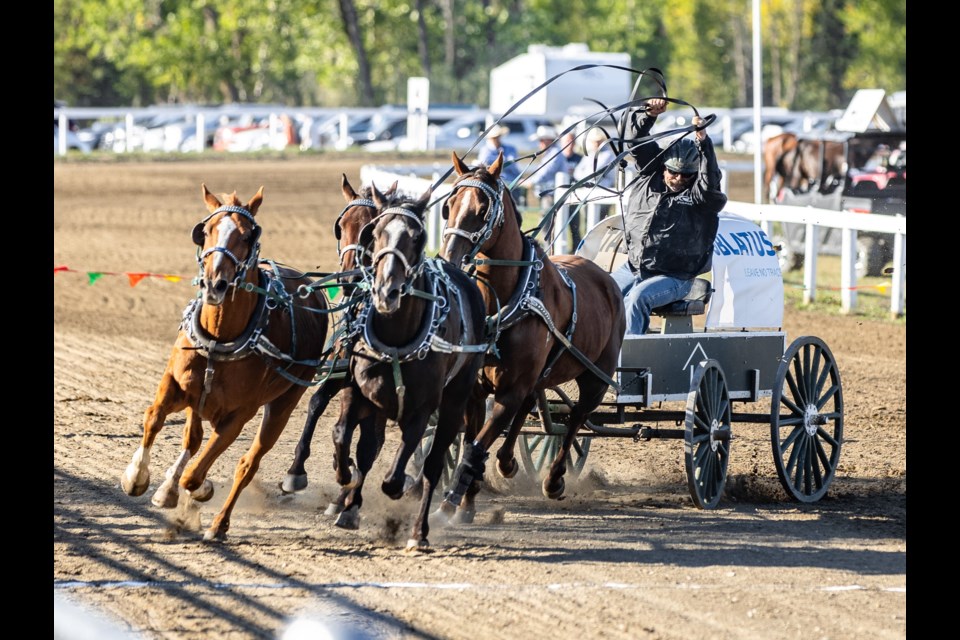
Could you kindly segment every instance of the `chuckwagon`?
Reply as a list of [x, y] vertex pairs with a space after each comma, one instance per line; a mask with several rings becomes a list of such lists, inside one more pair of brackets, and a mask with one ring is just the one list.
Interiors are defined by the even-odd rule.
[[[791, 498], [808, 503], [823, 498], [835, 476], [843, 440], [843, 393], [838, 365], [825, 341], [813, 336], [800, 336], [789, 343], [782, 329], [783, 283], [775, 247], [764, 232], [749, 220], [724, 212], [721, 219], [710, 277], [699, 278], [688, 298], [653, 311], [660, 322], [645, 335], [625, 335], [617, 373], [620, 393], [610, 393], [579, 433], [568, 465], [576, 473], [583, 469], [592, 437], [628, 437], [636, 440], [683, 439], [688, 490], [697, 508], [715, 508], [723, 496], [734, 428], [737, 423], [769, 425], [774, 463], [781, 483]], [[539, 474], [545, 461], [553, 460], [572, 401], [563, 388], [552, 388], [540, 394], [537, 411], [528, 421], [518, 444], [527, 473]], [[595, 225], [577, 251], [611, 272], [626, 259], [620, 216], [612, 216]], [[737, 410], [769, 398], [770, 413]]]

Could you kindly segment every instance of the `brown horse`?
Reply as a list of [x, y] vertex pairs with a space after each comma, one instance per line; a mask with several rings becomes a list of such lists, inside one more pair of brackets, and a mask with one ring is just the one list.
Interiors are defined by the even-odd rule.
[[440, 507], [449, 516], [458, 506], [469, 514], [473, 512], [474, 480], [481, 480], [489, 449], [502, 432], [508, 433], [497, 453], [497, 469], [505, 477], [511, 477], [519, 470], [513, 448], [526, 417], [541, 391], [575, 379], [580, 395], [570, 414], [567, 433], [542, 485], [544, 496], [558, 499], [563, 493], [568, 453], [579, 429], [602, 401], [615, 373], [625, 328], [625, 313], [621, 293], [610, 275], [588, 259], [570, 255], [547, 256], [541, 246], [521, 233], [520, 217], [509, 191], [501, 182], [502, 154], [488, 167], [468, 168], [454, 151], [453, 164], [458, 176], [442, 211], [447, 223], [441, 255], [455, 265], [473, 269], [488, 286], [482, 287], [488, 318], [497, 323], [495, 352], [487, 355], [477, 396], [471, 404], [470, 421], [482, 420], [482, 397], [494, 393], [493, 409], [474, 442], [468, 443], [454, 477], [454, 487]]
[[[387, 198], [373, 186], [371, 191], [379, 213], [360, 233], [360, 246], [371, 247], [370, 294], [355, 321], [355, 336], [349, 364], [351, 390], [334, 431], [336, 480], [345, 489], [363, 483], [363, 473], [350, 460], [350, 434], [357, 421], [376, 412], [395, 420], [401, 431], [401, 443], [381, 487], [386, 496], [396, 500], [418, 484], [404, 470], [423, 437], [431, 414], [439, 410], [433, 445], [425, 460], [419, 486], [422, 501], [406, 548], [410, 549], [428, 548], [428, 514], [432, 495], [442, 473], [446, 451], [464, 426], [466, 405], [486, 351], [484, 301], [476, 284], [465, 274], [445, 261], [425, 258], [426, 235], [424, 211], [432, 190], [417, 200]], [[360, 504], [351, 505], [342, 516], [356, 521]], [[359, 458], [377, 453], [358, 451]], [[358, 449], [365, 445], [362, 437]]]
[[[204, 535], [205, 540], [223, 540], [229, 528], [231, 513], [243, 488], [252, 480], [263, 456], [273, 447], [319, 366], [328, 327], [327, 306], [323, 295], [315, 292], [301, 298], [300, 291], [312, 281], [297, 271], [259, 260], [261, 228], [255, 218], [263, 199], [263, 188], [245, 205], [233, 194], [218, 199], [202, 185], [202, 196], [210, 214], [192, 230], [198, 252], [200, 296], [185, 308], [179, 333], [152, 404], [145, 413], [143, 440], [121, 477], [121, 486], [128, 495], [139, 496], [147, 490], [150, 480], [149, 462], [153, 445], [169, 414], [183, 410], [186, 414], [182, 451], [151, 499], [154, 505], [165, 508], [180, 507], [181, 515], [197, 501], [207, 501], [213, 496], [213, 485], [207, 477], [210, 468], [262, 407], [263, 418], [249, 451], [239, 459], [229, 496]], [[213, 430], [202, 452], [202, 419], [210, 421]]]
[[[363, 249], [359, 244], [360, 231], [370, 222], [377, 213], [370, 186], [362, 187], [360, 194], [354, 190], [346, 176], [342, 174], [341, 191], [346, 204], [334, 224], [334, 234], [338, 242], [338, 256], [340, 268], [339, 282], [355, 294], [352, 286], [360, 280], [359, 269], [365, 264], [369, 267], [369, 254], [364, 261], [360, 259]], [[346, 396], [352, 392], [342, 377], [328, 380], [311, 398], [303, 430], [295, 450], [294, 459], [281, 485], [281, 490], [288, 494], [304, 490], [309, 485], [305, 464], [311, 453], [310, 446], [319, 419], [333, 397], [341, 392], [341, 410], [351, 404]], [[385, 418], [378, 414], [365, 418], [360, 425], [360, 439], [372, 439], [374, 444], [370, 445], [365, 442], [358, 449], [374, 454], [358, 460], [360, 471], [365, 474], [371, 467], [384, 441]], [[336, 501], [327, 508], [327, 515], [341, 514], [350, 505], [363, 503], [359, 486], [342, 489]], [[344, 515], [337, 520], [337, 525], [347, 528], [356, 528], [357, 522]], [[350, 322], [353, 316], [353, 307], [349, 307], [340, 317], [338, 328]], [[384, 196], [393, 196], [399, 183], [395, 182], [384, 192]], [[342, 345], [336, 350], [337, 360], [343, 359], [347, 356]]]
[[[798, 141], [796, 135], [792, 133], [783, 133], [767, 139], [763, 146], [764, 177], [763, 182], [769, 201], [774, 201], [778, 192], [785, 184], [793, 168], [793, 162]], [[777, 185], [773, 182], [778, 178]]]

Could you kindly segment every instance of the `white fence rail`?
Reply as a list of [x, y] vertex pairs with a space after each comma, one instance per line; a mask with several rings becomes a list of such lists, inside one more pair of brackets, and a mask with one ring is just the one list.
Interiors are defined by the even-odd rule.
[[[776, 222], [800, 223], [806, 225], [803, 284], [804, 288], [803, 298], [805, 302], [814, 301], [816, 294], [816, 271], [820, 232], [824, 228], [837, 228], [841, 230], [841, 310], [847, 314], [857, 309], [856, 269], [857, 231], [891, 233], [894, 238], [894, 251], [890, 306], [891, 316], [900, 317], [905, 312], [906, 216], [868, 214], [771, 204], [756, 204], [729, 200], [725, 210], [759, 223], [767, 234], [771, 236], [771, 223]], [[410, 196], [420, 196], [441, 176], [436, 171], [430, 180], [419, 177], [416, 173], [400, 174], [394, 170], [382, 169], [372, 165], [364, 165], [361, 170], [361, 184], [375, 184], [383, 190], [397, 180], [399, 191]], [[566, 204], [558, 209], [556, 229], [565, 229], [568, 218], [582, 200], [587, 202], [583, 207], [586, 213], [587, 229], [592, 228], [599, 220], [600, 205], [609, 204], [621, 207], [617, 197], [598, 198], [597, 192], [582, 189], [568, 196]], [[442, 228], [441, 210], [443, 201], [450, 190], [450, 185], [445, 183], [438, 186], [433, 195], [434, 204], [427, 218], [428, 250], [437, 251], [440, 247]], [[568, 249], [565, 234], [559, 232], [553, 242], [554, 253], [566, 253]], [[556, 194], [559, 201], [565, 187], [558, 186]]]
[[[724, 210], [759, 223], [766, 233], [771, 236], [772, 222], [798, 223], [806, 226], [804, 255], [803, 294], [804, 303], [815, 300], [817, 278], [816, 271], [821, 229], [836, 228], [841, 230], [841, 310], [847, 314], [857, 309], [856, 267], [858, 231], [890, 233], [894, 239], [894, 249], [890, 307], [891, 316], [901, 317], [905, 310], [906, 222], [905, 216], [870, 214], [771, 204], [756, 204], [729, 200]], [[619, 208], [619, 199], [612, 197], [598, 200], [595, 192], [582, 194], [582, 198], [591, 200], [586, 206], [588, 229], [599, 220], [597, 210], [599, 204], [614, 204]], [[577, 192], [568, 197], [568, 203], [558, 211], [558, 220], [565, 222], [573, 209], [581, 200]], [[562, 233], [554, 242], [554, 250], [559, 253], [566, 252], [566, 241]]]

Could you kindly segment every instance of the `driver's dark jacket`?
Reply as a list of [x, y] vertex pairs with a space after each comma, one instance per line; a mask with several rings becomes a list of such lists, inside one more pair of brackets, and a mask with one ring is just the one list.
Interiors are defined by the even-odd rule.
[[[634, 147], [633, 154], [638, 171], [638, 177], [629, 197], [625, 219], [625, 229], [630, 267], [644, 279], [656, 275], [665, 275], [688, 280], [711, 269], [714, 242], [718, 228], [718, 216], [728, 200], [721, 190], [721, 175], [712, 142], [708, 136], [701, 143], [691, 134], [700, 151], [700, 170], [692, 186], [677, 193], [670, 193], [664, 179], [661, 149], [655, 141], [649, 141]], [[641, 111], [631, 113], [629, 129], [634, 139], [646, 138], [656, 118]]]

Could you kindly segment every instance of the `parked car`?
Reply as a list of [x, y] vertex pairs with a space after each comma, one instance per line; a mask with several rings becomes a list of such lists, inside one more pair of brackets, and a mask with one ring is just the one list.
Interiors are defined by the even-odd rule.
[[[86, 142], [80, 139], [76, 132], [67, 128], [66, 133], [66, 148], [67, 152], [72, 151], [78, 151], [85, 154], [91, 152], [91, 146]], [[54, 124], [54, 155], [59, 154], [60, 150], [60, 139], [59, 126]]]
[[[456, 118], [437, 128], [430, 137], [435, 150], [453, 150], [462, 155], [472, 150], [475, 154], [483, 143], [482, 135], [497, 118], [483, 111], [476, 112]], [[533, 115], [512, 115], [498, 120], [501, 125], [509, 127], [510, 133], [503, 137], [503, 142], [514, 146], [520, 155], [524, 155], [538, 150], [538, 144], [534, 137], [539, 126], [554, 126], [554, 123], [545, 117]]]
[[[821, 166], [840, 166], [846, 169], [833, 173], [821, 172], [815, 180], [796, 189], [782, 188], [775, 200], [780, 204], [888, 215], [906, 215], [906, 131], [870, 131], [857, 133], [833, 132], [798, 137], [798, 143], [813, 142], [821, 145], [815, 148], [827, 150], [829, 143], [834, 151], [821, 151]], [[893, 244], [891, 234], [859, 231], [857, 235], [857, 273], [860, 277], [882, 275], [884, 267], [892, 258]], [[786, 269], [798, 268], [803, 264], [805, 225], [782, 222], [783, 232], [776, 240], [781, 244], [781, 264]], [[820, 254], [840, 254], [840, 229], [827, 228], [822, 231]], [[837, 158], [826, 157], [835, 153]]]

